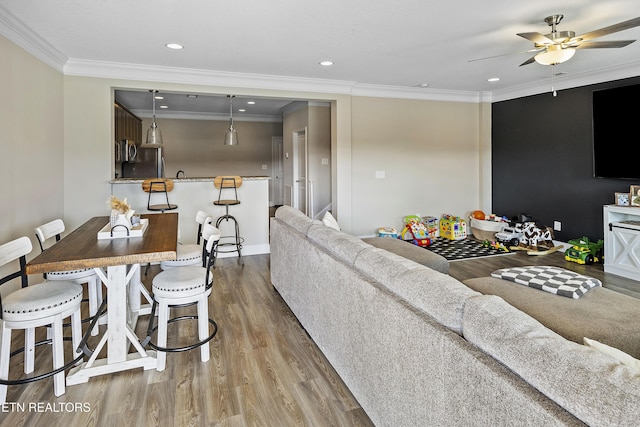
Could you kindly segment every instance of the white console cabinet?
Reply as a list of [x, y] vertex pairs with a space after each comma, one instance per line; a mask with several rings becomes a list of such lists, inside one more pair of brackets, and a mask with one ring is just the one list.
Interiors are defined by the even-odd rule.
[[604, 205], [603, 212], [604, 234], [604, 272], [610, 273], [636, 280], [640, 280], [640, 207], [631, 207], [612, 205]]

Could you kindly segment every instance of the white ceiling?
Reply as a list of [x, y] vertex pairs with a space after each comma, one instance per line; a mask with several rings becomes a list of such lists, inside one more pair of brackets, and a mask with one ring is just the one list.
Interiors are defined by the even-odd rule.
[[[183, 75], [203, 81], [205, 77], [237, 87], [240, 76], [245, 87], [312, 88], [324, 85], [352, 93], [399, 93], [409, 97], [461, 96], [497, 100], [540, 92], [550, 88], [553, 68], [557, 74], [554, 85], [559, 89], [608, 80], [640, 75], [640, 41], [623, 48], [579, 50], [571, 60], [555, 67], [534, 64], [519, 67], [532, 54], [523, 52], [533, 47], [532, 43], [515, 34], [523, 32], [551, 32], [543, 21], [546, 16], [561, 13], [565, 16], [559, 28], [580, 34], [640, 16], [640, 0], [545, 0], [527, 1], [501, 0], [403, 0], [248, 0], [226, 1], [204, 0], [119, 0], [99, 1], [61, 0], [0, 0], [0, 33], [69, 74], [106, 75], [97, 70], [128, 70], [133, 77], [137, 71], [152, 78]], [[640, 38], [640, 27], [596, 39], [600, 41]], [[185, 48], [177, 51], [164, 47], [169, 42], [181, 43]], [[320, 67], [321, 60], [333, 60], [333, 67]], [[471, 60], [505, 54], [513, 54], [477, 61]], [[487, 82], [489, 77], [500, 77], [500, 82]], [[428, 88], [417, 87], [426, 83]]]

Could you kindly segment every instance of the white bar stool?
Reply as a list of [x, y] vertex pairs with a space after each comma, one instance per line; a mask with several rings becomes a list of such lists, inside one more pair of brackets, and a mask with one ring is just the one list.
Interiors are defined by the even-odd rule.
[[[31, 241], [26, 236], [0, 245], [0, 268], [16, 260], [20, 262], [20, 269], [1, 278], [0, 285], [4, 284], [17, 278], [21, 278], [22, 287], [0, 299], [0, 329], [1, 333], [0, 356], [0, 404], [5, 404], [8, 385], [24, 384], [53, 376], [54, 394], [59, 396], [65, 393], [65, 370], [83, 359], [83, 354], [64, 365], [63, 332], [63, 319], [71, 316], [72, 345], [76, 352], [82, 335], [80, 309], [83, 291], [82, 285], [68, 281], [61, 281], [54, 283], [47, 281], [39, 284], [28, 286], [28, 277], [25, 271], [26, 257], [32, 250]], [[24, 330], [25, 338], [24, 348], [14, 352], [14, 355], [24, 350], [24, 373], [29, 374], [34, 371], [35, 349], [38, 344], [52, 343], [53, 370], [41, 375], [9, 381], [8, 377], [11, 354], [11, 336], [13, 330]], [[35, 327], [51, 326], [51, 339], [35, 343]]]
[[[218, 328], [216, 322], [208, 317], [208, 298], [211, 293], [213, 284], [213, 277], [211, 270], [215, 257], [215, 248], [220, 238], [220, 231], [210, 224], [204, 224], [202, 234], [204, 242], [204, 248], [202, 259], [205, 266], [188, 266], [172, 268], [158, 273], [152, 281], [153, 303], [146, 338], [143, 343], [157, 350], [157, 371], [163, 371], [166, 366], [166, 353], [186, 351], [200, 347], [202, 363], [208, 361], [210, 357], [210, 350], [207, 343], [216, 335]], [[197, 319], [199, 341], [194, 344], [182, 347], [166, 348], [168, 324], [182, 320], [191, 320]], [[183, 316], [169, 319], [170, 309], [174, 307], [182, 307], [197, 304], [197, 316]], [[157, 344], [151, 343], [151, 337], [157, 328]], [[158, 326], [154, 328], [155, 312], [158, 306]], [[213, 325], [213, 332], [209, 335], [209, 324]]]

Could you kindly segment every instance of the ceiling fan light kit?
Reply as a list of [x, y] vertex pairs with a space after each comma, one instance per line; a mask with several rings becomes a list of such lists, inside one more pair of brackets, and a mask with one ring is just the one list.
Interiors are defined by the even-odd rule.
[[526, 39], [534, 43], [534, 51], [538, 52], [526, 61], [521, 64], [521, 66], [536, 62], [543, 65], [556, 65], [567, 61], [573, 57], [576, 49], [615, 48], [620, 48], [634, 42], [636, 40], [626, 40], [595, 42], [590, 41], [590, 40], [621, 31], [640, 26], [640, 17], [629, 20], [593, 31], [576, 36], [574, 31], [558, 31], [557, 26], [563, 19], [563, 14], [557, 14], [546, 17], [544, 21], [551, 27], [551, 33], [544, 35], [537, 32], [518, 33], [517, 35]]

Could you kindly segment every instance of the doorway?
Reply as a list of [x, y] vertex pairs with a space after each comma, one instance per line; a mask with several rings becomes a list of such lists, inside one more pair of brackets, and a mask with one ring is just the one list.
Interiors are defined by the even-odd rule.
[[270, 197], [271, 206], [280, 206], [284, 204], [284, 182], [283, 151], [283, 137], [280, 136], [276, 137], [272, 137], [272, 161], [271, 174]]
[[307, 127], [302, 130], [293, 133], [293, 177], [292, 206], [309, 216], [309, 205], [308, 201], [309, 197], [308, 186], [308, 167], [307, 144]]

